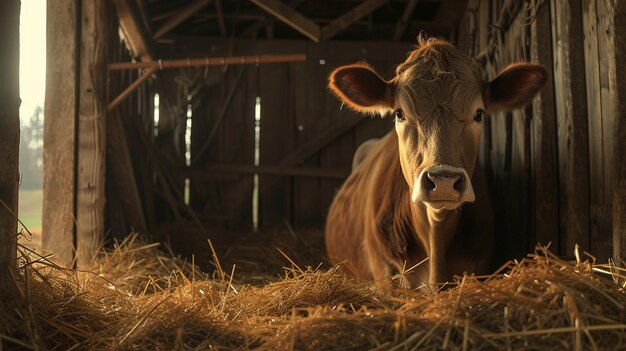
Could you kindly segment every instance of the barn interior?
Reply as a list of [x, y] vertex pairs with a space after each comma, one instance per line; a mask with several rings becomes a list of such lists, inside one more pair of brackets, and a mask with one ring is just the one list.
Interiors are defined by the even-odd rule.
[[[31, 237], [27, 231], [17, 234], [17, 145], [19, 138], [18, 44], [19, 0], [8, 0], [0, 5], [0, 56], [0, 116], [0, 220], [0, 291], [4, 294], [0, 324], [0, 348], [223, 349], [397, 349], [408, 348], [477, 349], [528, 348], [605, 349], [626, 344], [626, 325], [623, 264], [626, 251], [626, 78], [626, 4], [619, 1], [585, 0], [179, 0], [56, 0], [47, 2], [47, 61], [44, 145], [43, 231], [34, 248], [16, 240]], [[537, 100], [522, 110], [488, 116], [478, 158], [486, 170], [496, 221], [494, 270], [505, 265], [489, 278], [463, 277], [439, 297], [404, 291], [388, 297], [340, 275], [325, 260], [323, 225], [334, 194], [349, 175], [355, 150], [366, 140], [385, 136], [393, 127], [392, 119], [364, 117], [344, 107], [327, 89], [327, 75], [339, 65], [366, 61], [388, 79], [413, 47], [419, 34], [447, 39], [482, 64], [487, 81], [512, 62], [537, 61], [547, 66], [552, 78]], [[71, 327], [73, 315], [83, 315], [85, 322]], [[107, 282], [81, 276], [87, 270]], [[16, 295], [18, 309], [5, 304]], [[552, 315], [537, 317], [538, 310], [550, 310]], [[50, 310], [55, 301], [66, 307]]]

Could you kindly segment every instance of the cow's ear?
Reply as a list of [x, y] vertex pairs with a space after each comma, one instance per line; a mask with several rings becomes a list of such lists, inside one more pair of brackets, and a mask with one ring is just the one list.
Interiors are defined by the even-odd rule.
[[365, 64], [354, 64], [340, 67], [333, 71], [329, 78], [329, 87], [345, 104], [357, 111], [364, 113], [384, 113], [393, 108], [393, 99], [392, 84], [387, 82], [380, 77], [372, 68]]
[[534, 97], [538, 94], [548, 81], [548, 74], [547, 70], [543, 65], [534, 63], [516, 63], [510, 65], [501, 71], [499, 75], [492, 81], [488, 83], [486, 94], [486, 107], [488, 111], [510, 110], [519, 108], [531, 102]]

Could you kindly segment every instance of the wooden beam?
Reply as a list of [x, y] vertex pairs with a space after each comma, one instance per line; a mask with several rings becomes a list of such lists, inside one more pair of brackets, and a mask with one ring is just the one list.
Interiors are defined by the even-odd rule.
[[285, 23], [312, 40], [318, 44], [320, 41], [321, 30], [319, 26], [315, 23], [299, 13], [291, 7], [284, 4], [277, 0], [250, 0], [250, 1], [270, 14], [276, 17]]
[[154, 37], [156, 39], [160, 38], [167, 33], [179, 25], [190, 17], [195, 13], [207, 5], [212, 1], [210, 0], [194, 0], [186, 6], [179, 10], [175, 15], [170, 18], [155, 32]]
[[10, 0], [0, 2], [0, 56], [0, 77], [3, 77], [3, 81], [0, 85], [0, 156], [0, 202], [0, 260], [0, 289], [4, 290], [8, 285], [4, 280], [12, 279], [9, 272], [16, 267], [17, 239], [17, 216], [19, 171], [18, 164], [19, 137], [20, 133], [19, 114], [19, 42], [20, 0]]
[[78, 104], [76, 93], [78, 88], [77, 61], [79, 47], [78, 40], [79, 13], [76, 0], [58, 0], [47, 2], [47, 48], [45, 106], [44, 141], [43, 161], [44, 165], [42, 219], [42, 245], [45, 250], [51, 251], [54, 255], [53, 259], [60, 264], [69, 266], [74, 262], [75, 212], [75, 181], [76, 159], [75, 154], [76, 136], [76, 115]]
[[326, 41], [338, 34], [359, 20], [377, 9], [389, 1], [390, 0], [368, 0], [363, 2], [346, 13], [325, 26], [322, 30], [322, 39]]
[[321, 178], [327, 178], [344, 179], [350, 175], [350, 169], [330, 169], [314, 167], [281, 166], [267, 165], [263, 165], [257, 166], [245, 164], [217, 164], [213, 165], [203, 166], [201, 169], [187, 168], [182, 169], [181, 173], [184, 177], [196, 180], [210, 180], [214, 179], [221, 174], [250, 174], [271, 175], [292, 176]]
[[392, 40], [396, 41], [400, 41], [405, 32], [410, 20], [411, 15], [413, 14], [419, 0], [409, 0], [401, 17], [401, 18], [396, 25], [392, 39]]
[[[362, 117], [351, 117], [342, 123], [337, 124], [322, 132], [316, 137], [305, 144], [299, 147], [280, 161], [278, 165], [283, 167], [296, 165], [301, 162], [312, 156], [341, 136], [357, 126], [366, 119]], [[281, 177], [276, 177], [270, 179], [261, 186], [260, 193], [263, 193], [272, 187]]]
[[119, 21], [119, 24], [123, 34], [134, 56], [139, 58], [142, 61], [151, 61], [153, 58], [153, 42], [148, 28], [144, 25], [144, 21], [142, 18], [140, 9], [139, 9], [135, 0], [113, 0]]
[[105, 187], [106, 122], [107, 90], [107, 48], [109, 28], [109, 0], [91, 0], [82, 3], [81, 30], [81, 46], [80, 55], [78, 128], [76, 202], [76, 264], [78, 268], [83, 268], [91, 265], [95, 256], [104, 243], [105, 227], [104, 219]]

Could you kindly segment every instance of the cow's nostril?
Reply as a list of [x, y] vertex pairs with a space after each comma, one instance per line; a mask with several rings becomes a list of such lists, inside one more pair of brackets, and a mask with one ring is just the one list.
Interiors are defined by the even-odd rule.
[[463, 192], [463, 191], [465, 187], [465, 180], [463, 176], [460, 176], [455, 182], [453, 186], [455, 190], [459, 192], [459, 193]]
[[422, 178], [422, 186], [424, 190], [428, 191], [432, 191], [436, 188], [436, 184], [430, 179], [431, 177], [432, 176], [428, 173], [427, 172], [425, 177], [424, 175]]

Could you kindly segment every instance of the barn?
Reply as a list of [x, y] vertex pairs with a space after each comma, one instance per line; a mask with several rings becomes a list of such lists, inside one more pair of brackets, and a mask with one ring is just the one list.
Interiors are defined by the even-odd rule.
[[[626, 2], [611, 0], [115, 0], [56, 0], [47, 2], [47, 60], [44, 144], [43, 231], [36, 249], [18, 243], [18, 214], [19, 170], [19, 0], [7, 0], [0, 3], [0, 243], [0, 349], [422, 349], [618, 349], [626, 347], [626, 272], [626, 61]], [[337, 66], [366, 61], [388, 79], [416, 44], [418, 34], [444, 38], [480, 63], [488, 80], [512, 62], [540, 62], [550, 70], [550, 80], [540, 96], [522, 110], [495, 114], [486, 119], [478, 157], [485, 170], [496, 221], [494, 276], [458, 278], [447, 291], [424, 295], [418, 291], [396, 291], [390, 296], [342, 275], [325, 260], [323, 226], [334, 195], [349, 175], [355, 150], [365, 141], [386, 135], [393, 127], [391, 119], [364, 117], [344, 107], [327, 88], [327, 77]]]

